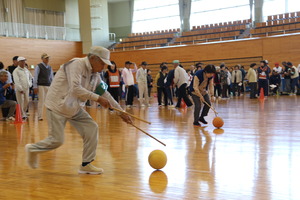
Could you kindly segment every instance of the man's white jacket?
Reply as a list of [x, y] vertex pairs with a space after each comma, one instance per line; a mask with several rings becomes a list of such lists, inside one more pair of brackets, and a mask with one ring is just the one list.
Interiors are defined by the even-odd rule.
[[21, 91], [25, 92], [29, 91], [29, 89], [32, 85], [32, 76], [30, 72], [26, 67], [22, 68], [19, 66], [14, 70], [13, 75], [15, 86], [16, 91]]
[[[50, 86], [49, 90], [46, 97], [45, 106], [49, 109], [67, 118], [71, 118], [78, 113], [80, 109], [84, 106], [87, 100], [98, 101], [99, 95], [93, 92], [101, 80], [99, 73], [93, 73], [92, 68], [89, 61], [87, 57], [83, 58], [75, 58], [60, 67], [55, 76], [53, 81]], [[108, 92], [106, 92], [101, 97], [107, 98], [112, 106], [121, 109], [120, 105], [114, 100]]]

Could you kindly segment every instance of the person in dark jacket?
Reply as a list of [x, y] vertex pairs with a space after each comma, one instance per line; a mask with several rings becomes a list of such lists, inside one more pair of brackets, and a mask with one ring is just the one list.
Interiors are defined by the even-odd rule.
[[168, 102], [169, 100], [168, 104], [170, 107], [174, 107], [173, 102], [173, 90], [172, 86], [173, 88], [172, 84], [173, 86], [174, 72], [175, 72], [173, 68], [172, 70], [170, 70], [166, 78], [165, 86], [168, 98]]
[[259, 95], [262, 87], [264, 91], [264, 96], [268, 96], [269, 92], [269, 75], [271, 71], [265, 60], [264, 60], [260, 62], [260, 66], [257, 70], [258, 74], [258, 91]]
[[147, 80], [148, 92], [148, 96], [151, 97], [151, 92], [153, 85], [153, 79], [151, 75], [151, 70], [149, 69], [147, 69]]
[[271, 76], [270, 77], [270, 88], [273, 95], [276, 95], [281, 83], [281, 79], [280, 74], [276, 73], [276, 71], [273, 71]]
[[167, 88], [165, 86], [165, 80], [168, 74], [167, 73], [167, 67], [165, 66], [164, 65], [161, 69], [161, 70], [157, 75], [155, 79], [155, 80], [157, 87], [157, 91], [158, 105], [161, 106], [162, 106], [161, 99], [162, 101], [162, 93], [164, 97], [164, 105], [167, 106], [168, 104], [168, 99]]
[[216, 69], [216, 73], [214, 75], [214, 95], [217, 99], [218, 97], [221, 98], [222, 91], [221, 86], [221, 78], [220, 67], [217, 66]]

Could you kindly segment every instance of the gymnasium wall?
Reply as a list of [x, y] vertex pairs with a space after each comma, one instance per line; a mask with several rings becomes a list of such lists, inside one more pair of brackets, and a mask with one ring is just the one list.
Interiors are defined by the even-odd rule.
[[80, 57], [84, 56], [82, 53], [82, 42], [61, 41], [57, 40], [28, 39], [22, 38], [18, 38], [0, 37], [1, 48], [0, 49], [0, 61], [2, 61], [6, 67], [12, 64], [12, 57], [16, 56], [22, 56], [27, 58], [27, 62], [29, 66], [37, 64], [41, 62], [41, 54], [46, 53], [51, 56], [50, 60], [50, 64], [55, 72], [60, 66], [60, 65], [73, 58], [74, 57]]
[[[123, 67], [125, 61], [129, 60], [140, 64], [142, 61], [146, 61], [151, 64], [157, 64], [164, 61], [170, 63], [177, 58], [182, 62], [202, 61], [207, 64], [216, 60], [220, 61], [223, 59], [238, 59], [242, 58], [246, 61], [248, 57], [250, 61], [254, 57], [265, 59], [269, 61], [271, 67], [273, 67], [275, 62], [290, 61], [297, 66], [300, 62], [300, 34], [292, 34], [288, 36], [277, 36], [262, 38], [253, 38], [234, 41], [228, 41], [205, 44], [188, 45], [177, 47], [171, 46], [166, 48], [152, 49], [145, 49], [120, 52], [112, 52], [111, 59], [115, 61], [119, 67]], [[245, 65], [246, 69], [250, 63], [249, 63]], [[183, 65], [187, 69], [188, 66]], [[209, 60], [210, 62], [204, 62]]]

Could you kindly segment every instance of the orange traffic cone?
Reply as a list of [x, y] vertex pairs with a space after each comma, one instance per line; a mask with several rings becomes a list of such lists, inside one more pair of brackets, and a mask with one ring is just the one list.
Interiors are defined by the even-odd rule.
[[181, 108], [187, 108], [187, 106], [184, 100], [182, 98], [181, 105], [180, 104]]
[[23, 123], [22, 119], [21, 110], [20, 104], [17, 104], [16, 107], [15, 121], [14, 124], [16, 124]]
[[262, 88], [261, 87], [259, 99], [262, 100], [264, 100], [264, 89]]

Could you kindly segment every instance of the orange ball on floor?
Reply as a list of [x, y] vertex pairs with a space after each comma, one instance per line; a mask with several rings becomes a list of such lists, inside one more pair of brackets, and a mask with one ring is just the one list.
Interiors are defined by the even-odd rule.
[[155, 150], [151, 152], [148, 158], [148, 161], [151, 167], [155, 169], [160, 169], [164, 167], [166, 165], [167, 161], [167, 157], [165, 153], [163, 151], [159, 150]]
[[224, 123], [223, 119], [219, 117], [216, 117], [213, 119], [213, 123], [214, 127], [219, 128], [221, 128], [224, 124]]

